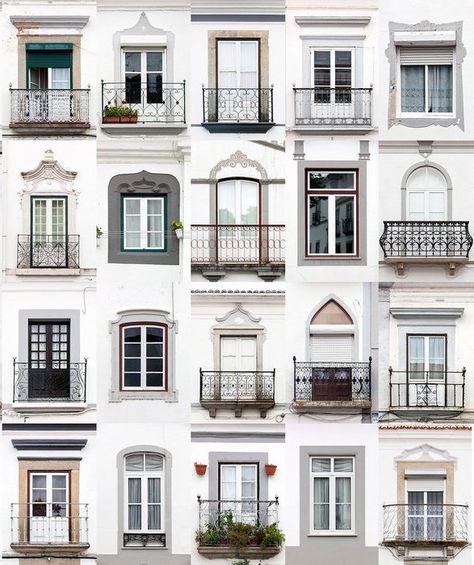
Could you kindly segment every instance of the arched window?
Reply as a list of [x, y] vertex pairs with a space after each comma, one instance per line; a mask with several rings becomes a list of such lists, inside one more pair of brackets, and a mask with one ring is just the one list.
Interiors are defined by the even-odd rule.
[[426, 221], [447, 220], [447, 181], [443, 174], [436, 168], [429, 166], [422, 166], [413, 171], [408, 178], [406, 188], [406, 200], [407, 220], [412, 221]]
[[237, 178], [218, 181], [217, 188], [218, 222], [221, 225], [258, 225], [260, 212], [260, 185], [258, 181], [250, 179]]
[[313, 362], [328, 361], [339, 362], [350, 362], [354, 360], [354, 323], [350, 315], [333, 299], [329, 299], [316, 313], [313, 317], [310, 324], [310, 360]]

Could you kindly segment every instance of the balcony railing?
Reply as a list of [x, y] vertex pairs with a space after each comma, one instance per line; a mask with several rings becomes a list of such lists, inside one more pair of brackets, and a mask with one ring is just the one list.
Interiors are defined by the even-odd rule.
[[83, 548], [88, 546], [88, 504], [75, 504], [59, 502], [50, 503], [40, 502], [33, 503], [15, 503], [11, 505], [11, 518], [12, 546], [22, 546], [29, 545], [34, 546], [43, 545], [66, 546], [79, 546]]
[[[185, 124], [186, 120], [185, 93], [185, 81], [177, 83], [163, 83], [152, 88], [146, 84], [127, 84], [123, 82], [102, 82], [102, 123], [140, 123], [152, 125], [157, 124]], [[124, 113], [123, 109], [132, 111]]]
[[79, 235], [41, 235], [19, 234], [17, 241], [17, 268], [21, 269], [38, 268], [52, 268], [59, 269], [64, 268], [79, 269]]
[[191, 260], [193, 264], [253, 264], [257, 265], [284, 264], [285, 260], [285, 242], [284, 237], [285, 227], [281, 225], [191, 225]]
[[347, 402], [362, 401], [371, 402], [371, 356], [368, 362], [297, 362], [293, 356], [294, 368], [294, 402]]
[[370, 126], [372, 121], [372, 88], [294, 88], [295, 116], [295, 126]]
[[395, 504], [384, 506], [383, 543], [387, 545], [402, 545], [406, 544], [415, 545], [428, 545], [433, 544], [443, 545], [462, 546], [468, 544], [468, 505], [436, 504]]
[[13, 365], [13, 402], [85, 402], [86, 398], [87, 370], [87, 360], [80, 363], [70, 363], [58, 361], [48, 362], [18, 362], [14, 358]]
[[386, 258], [445, 258], [449, 259], [458, 258], [467, 258], [474, 240], [468, 230], [469, 222], [465, 221], [384, 221], [384, 231], [380, 239], [380, 245]]
[[249, 122], [256, 123], [273, 123], [273, 88], [203, 88], [203, 123], [215, 122], [242, 123]]
[[11, 127], [54, 126], [85, 127], [89, 126], [89, 89], [10, 89], [11, 109], [11, 116], [10, 123]]
[[459, 371], [394, 371], [390, 366], [389, 370], [390, 384], [390, 407], [395, 408], [423, 408], [428, 410], [435, 408], [448, 408], [460, 410], [464, 409], [465, 391], [465, 380], [466, 368]]

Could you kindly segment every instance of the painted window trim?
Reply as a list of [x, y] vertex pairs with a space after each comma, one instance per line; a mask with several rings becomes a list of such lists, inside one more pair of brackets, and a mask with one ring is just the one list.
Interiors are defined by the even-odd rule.
[[[261, 37], [242, 37], [238, 36], [234, 37], [221, 37], [220, 38], [218, 34], [215, 38], [215, 82], [216, 88], [221, 88], [219, 84], [219, 43], [222, 42], [250, 42], [257, 43], [257, 74], [258, 72], [257, 89], [262, 88], [262, 81], [261, 77], [262, 65], [262, 55], [261, 51], [262, 47], [261, 42]], [[238, 88], [243, 88], [241, 87], [235, 87]]]
[[[222, 498], [222, 467], [231, 467], [233, 466], [240, 469], [240, 472], [236, 473], [236, 487], [236, 491], [241, 490], [242, 482], [242, 478], [241, 474], [243, 466], [251, 466], [255, 468], [255, 483], [256, 487], [255, 496], [253, 499], [243, 499], [241, 495], [240, 496], [236, 495], [235, 500], [259, 500], [259, 480], [260, 468], [259, 462], [250, 462], [241, 461], [237, 462], [218, 462], [218, 486], [219, 500], [226, 500]], [[237, 482], [240, 474], [240, 483]]]
[[[30, 208], [29, 231], [30, 235], [38, 235], [33, 231], [34, 223], [33, 224], [34, 216], [34, 200], [43, 200], [47, 199], [54, 200], [63, 200], [65, 204], [64, 212], [65, 216], [65, 220], [64, 224], [65, 232], [63, 235], [67, 242], [67, 238], [69, 234], [69, 208], [68, 210], [69, 199], [67, 195], [44, 195], [36, 194], [30, 196]], [[47, 233], [46, 235], [51, 235]]]
[[[310, 58], [310, 75], [312, 88], [337, 88], [335, 84], [335, 76], [336, 72], [335, 59], [335, 51], [347, 51], [351, 52], [351, 86], [348, 88], [354, 88], [355, 80], [355, 54], [356, 50], [355, 47], [322, 47], [312, 46], [309, 48]], [[317, 51], [323, 51], [330, 52], [330, 86], [328, 87], [322, 86], [316, 87], [314, 83], [314, 53]], [[342, 89], [347, 87], [338, 87]]]
[[[129, 46], [125, 45], [121, 45], [120, 61], [121, 73], [121, 81], [125, 82], [126, 69], [125, 60], [125, 52], [137, 52], [141, 53], [141, 59], [144, 59], [144, 53], [153, 52], [157, 52], [162, 53], [162, 71], [161, 69], [162, 82], [165, 83], [167, 75], [167, 63], [166, 59], [167, 51], [165, 46], [152, 46], [148, 47], [144, 46]], [[145, 73], [145, 77], [147, 74], [147, 70], [143, 71], [143, 60], [141, 62], [141, 78]]]
[[[166, 253], [168, 249], [167, 225], [168, 219], [168, 203], [166, 194], [159, 195], [135, 194], [131, 194], [121, 193], [120, 196], [120, 251], [126, 253]], [[163, 248], [143, 248], [137, 249], [125, 247], [125, 199], [137, 198], [142, 200], [161, 199], [163, 200]]]

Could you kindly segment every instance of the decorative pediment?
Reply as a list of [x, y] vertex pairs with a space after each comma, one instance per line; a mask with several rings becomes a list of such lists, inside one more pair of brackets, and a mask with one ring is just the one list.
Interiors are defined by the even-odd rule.
[[117, 312], [117, 318], [111, 321], [110, 322], [110, 330], [115, 326], [117, 326], [124, 322], [135, 321], [148, 321], [146, 322], [158, 321], [165, 324], [170, 328], [176, 327], [176, 322], [170, 316], [170, 312], [165, 310], [155, 309], [138, 308], [136, 309], [130, 309]]
[[424, 462], [428, 463], [439, 462], [445, 462], [454, 463], [458, 460], [449, 454], [448, 450], [443, 450], [432, 446], [428, 444], [424, 444], [414, 448], [403, 451], [400, 456], [395, 458], [395, 463], [404, 462]]
[[259, 324], [261, 318], [254, 317], [250, 312], [243, 308], [241, 304], [237, 304], [236, 307], [221, 317], [215, 317], [218, 324], [213, 327], [213, 329], [253, 329], [264, 330], [263, 326]]
[[125, 180], [125, 181], [117, 185], [117, 190], [120, 192], [131, 192], [129, 193], [144, 191], [148, 190], [157, 193], [167, 193], [171, 191], [170, 187], [167, 183], [157, 182], [152, 178], [159, 175], [152, 175], [143, 169], [141, 172], [134, 175], [127, 175], [130, 179], [129, 181]]
[[250, 159], [242, 152], [238, 150], [227, 159], [221, 160], [213, 167], [209, 175], [209, 179], [217, 179], [218, 172], [228, 167], [234, 169], [240, 167], [244, 169], [252, 168], [256, 170], [261, 180], [266, 180], [268, 177], [266, 170], [258, 161]]
[[136, 24], [130, 28], [123, 29], [120, 33], [121, 36], [126, 35], [135, 35], [137, 36], [142, 35], [146, 36], [151, 35], [162, 35], [166, 33], [165, 30], [158, 28], [154, 27], [149, 21], [145, 12], [143, 10]]

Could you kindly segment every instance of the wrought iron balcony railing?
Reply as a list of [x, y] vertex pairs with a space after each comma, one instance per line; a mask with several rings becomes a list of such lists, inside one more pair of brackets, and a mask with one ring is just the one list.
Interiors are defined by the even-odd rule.
[[102, 123], [136, 123], [151, 124], [186, 124], [186, 110], [185, 81], [176, 83], [164, 83], [152, 86], [146, 84], [118, 82], [102, 82]]
[[390, 388], [390, 407], [395, 408], [424, 408], [428, 410], [436, 408], [448, 408], [462, 410], [464, 406], [465, 394], [465, 380], [466, 368], [461, 371], [395, 371], [389, 366]]
[[59, 361], [45, 362], [18, 362], [14, 358], [13, 365], [13, 402], [86, 402], [87, 360], [80, 363], [71, 363]]
[[371, 356], [368, 362], [297, 362], [293, 356], [294, 368], [294, 402], [336, 402], [371, 401]]
[[273, 123], [273, 87], [268, 88], [203, 88], [203, 123], [216, 122], [241, 123], [249, 122], [256, 123]]
[[285, 260], [285, 242], [284, 237], [285, 227], [281, 225], [191, 225], [191, 263], [196, 264], [253, 264], [257, 265], [284, 264]]
[[467, 258], [473, 243], [473, 239], [468, 229], [469, 221], [384, 221], [384, 231], [380, 239], [380, 245], [384, 253], [385, 258], [445, 258], [449, 259], [458, 258]]
[[11, 503], [11, 520], [12, 546], [31, 545], [78, 546], [82, 549], [88, 546], [88, 505], [59, 502], [48, 503], [42, 502], [35, 502], [31, 503]]
[[270, 401], [274, 401], [275, 370], [271, 371], [203, 371], [200, 368], [200, 401], [219, 401], [224, 403]]
[[17, 241], [17, 268], [21, 269], [36, 268], [54, 268], [59, 269], [64, 268], [79, 269], [79, 235], [41, 235], [19, 234]]
[[10, 89], [11, 109], [11, 117], [10, 121], [11, 127], [40, 126], [50, 126], [89, 127], [89, 89]]
[[123, 543], [124, 547], [166, 547], [166, 533], [123, 533]]
[[330, 88], [316, 87], [314, 88], [294, 88], [295, 116], [295, 126], [370, 126], [372, 122], [372, 88]]
[[390, 545], [418, 544], [423, 545], [436, 544], [462, 546], [468, 544], [468, 505], [438, 504], [394, 504], [384, 506], [383, 544]]

